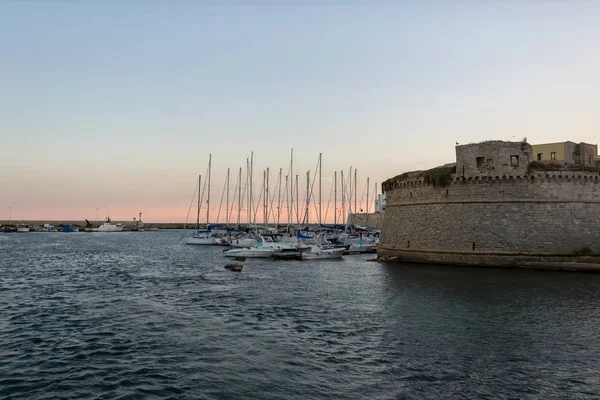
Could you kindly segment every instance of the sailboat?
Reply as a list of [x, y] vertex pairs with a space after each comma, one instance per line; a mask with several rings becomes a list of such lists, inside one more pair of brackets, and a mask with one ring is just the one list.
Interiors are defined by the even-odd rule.
[[203, 231], [199, 230], [199, 224], [201, 204], [201, 176], [199, 176], [198, 183], [198, 197], [197, 214], [196, 231], [193, 236], [186, 240], [186, 244], [193, 245], [218, 245], [220, 241], [216, 238], [213, 238], [210, 231], [209, 224], [210, 198], [210, 188], [211, 166], [211, 155], [209, 155], [208, 182], [208, 190], [207, 207], [206, 220], [207, 230]]

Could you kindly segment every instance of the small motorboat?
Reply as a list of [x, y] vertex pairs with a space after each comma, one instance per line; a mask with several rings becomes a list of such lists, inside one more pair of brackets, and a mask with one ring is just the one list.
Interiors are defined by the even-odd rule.
[[23, 233], [30, 232], [30, 226], [27, 224], [21, 224], [17, 226], [17, 233]]
[[367, 253], [376, 253], [377, 251], [377, 247], [370, 244], [352, 244], [342, 253], [345, 255], [366, 254]]
[[305, 260], [330, 259], [341, 259], [343, 255], [344, 248], [323, 249], [318, 246], [312, 246], [309, 252], [302, 252], [302, 259]]

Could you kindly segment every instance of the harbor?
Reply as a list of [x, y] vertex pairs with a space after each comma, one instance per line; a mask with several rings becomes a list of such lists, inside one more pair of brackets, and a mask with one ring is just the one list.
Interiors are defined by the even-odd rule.
[[0, 131], [0, 400], [518, 400], [600, 400], [600, 157], [598, 152], [600, 65], [600, 2], [485, 2], [208, 2], [185, 0], [12, 0], [2, 1]]
[[[382, 221], [377, 205], [381, 198], [378, 194], [377, 182], [371, 185], [369, 176], [362, 185], [358, 180], [358, 168], [350, 166], [344, 179], [344, 171], [334, 171], [333, 182], [329, 186], [329, 195], [326, 200], [323, 196], [323, 155], [319, 152], [315, 171], [306, 171], [304, 189], [300, 190], [300, 175], [294, 171], [294, 150], [291, 148], [289, 164], [285, 176], [282, 167], [273, 178], [270, 166], [262, 171], [262, 182], [257, 196], [254, 177], [255, 156], [253, 151], [246, 160], [246, 169], [239, 168], [236, 178], [231, 185], [231, 167], [227, 169], [218, 209], [210, 206], [216, 194], [211, 195], [213, 171], [212, 154], [208, 156], [206, 175], [199, 174], [185, 224], [149, 224], [143, 221], [141, 212], [130, 221], [113, 221], [108, 215], [103, 222], [98, 221], [99, 208], [96, 209], [96, 221], [26, 221], [12, 222], [12, 218], [0, 223], [0, 233], [99, 233], [150, 232], [165, 229], [183, 229], [181, 243], [200, 246], [221, 246], [225, 257], [243, 261], [249, 258], [271, 258], [278, 261], [340, 259], [345, 256], [377, 253]], [[359, 185], [363, 194], [359, 200]]]

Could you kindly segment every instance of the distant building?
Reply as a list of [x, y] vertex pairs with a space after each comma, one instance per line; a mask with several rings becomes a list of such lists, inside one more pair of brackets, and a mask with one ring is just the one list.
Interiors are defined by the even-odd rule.
[[594, 166], [595, 162], [598, 157], [598, 146], [586, 143], [578, 143], [567, 141], [566, 142], [539, 144], [532, 145], [532, 161], [555, 161], [564, 164], [576, 164], [590, 166]]
[[381, 193], [383, 194], [379, 194], [375, 200], [375, 213], [381, 213], [385, 212], [386, 202], [386, 193]]

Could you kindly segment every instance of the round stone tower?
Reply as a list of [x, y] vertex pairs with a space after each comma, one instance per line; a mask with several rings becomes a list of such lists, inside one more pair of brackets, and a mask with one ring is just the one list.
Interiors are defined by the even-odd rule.
[[531, 164], [531, 146], [523, 142], [491, 141], [456, 147], [456, 164], [425, 171], [406, 173], [384, 182], [381, 187], [386, 194], [387, 205], [378, 252], [378, 259], [414, 262], [486, 266], [518, 266], [522, 267], [589, 270], [600, 269], [600, 175], [594, 167]]

